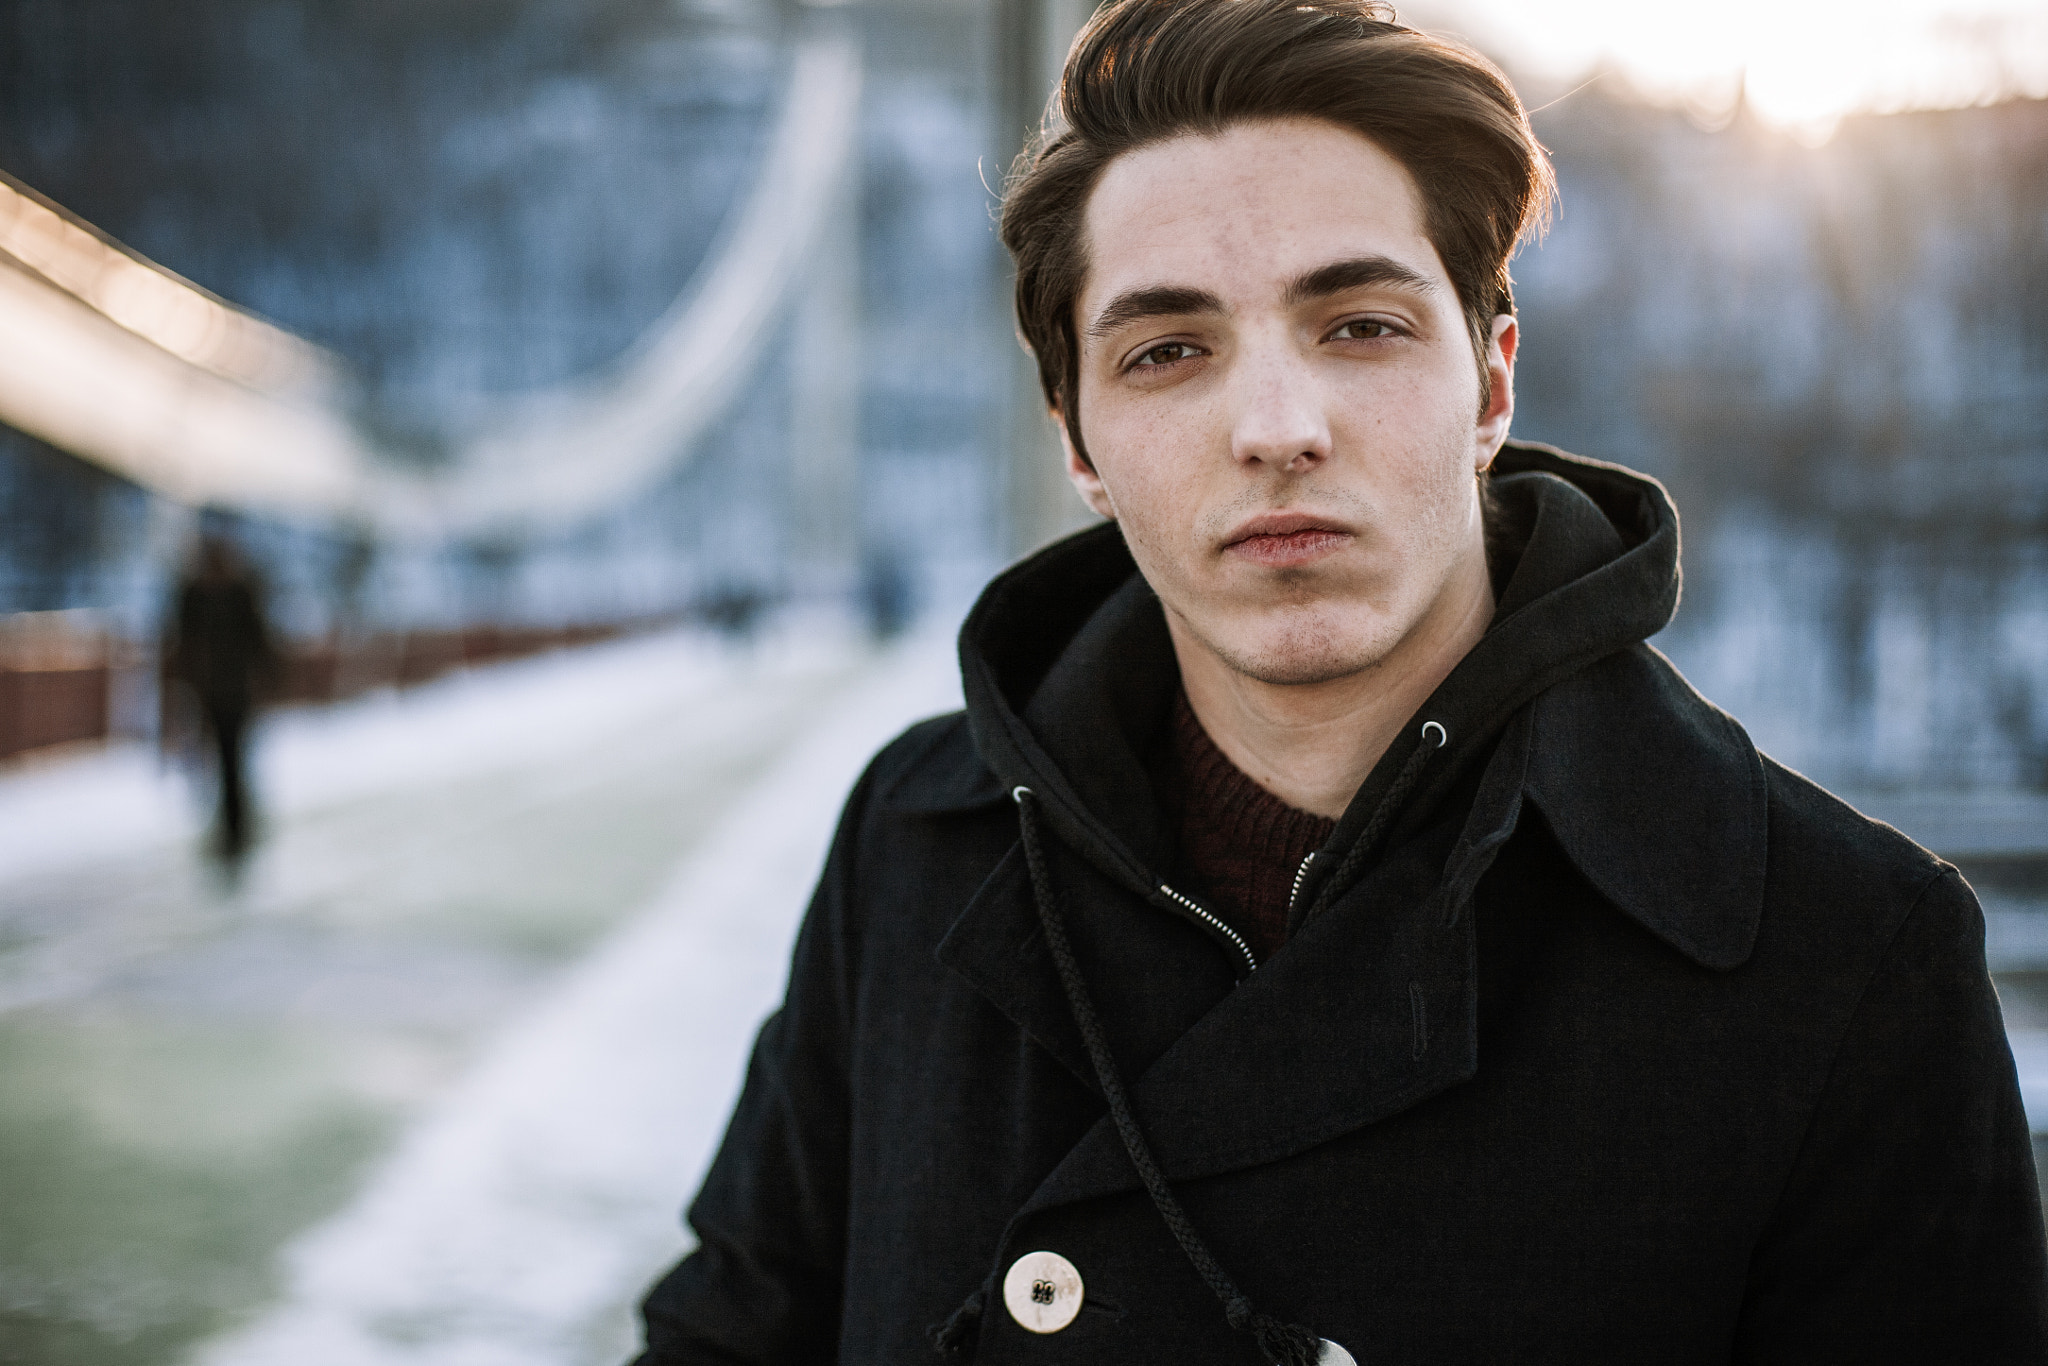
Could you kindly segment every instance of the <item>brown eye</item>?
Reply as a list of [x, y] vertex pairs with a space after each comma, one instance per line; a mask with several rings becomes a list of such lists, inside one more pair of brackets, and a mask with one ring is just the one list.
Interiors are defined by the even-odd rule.
[[1152, 347], [1139, 354], [1133, 363], [1134, 367], [1155, 367], [1172, 363], [1196, 355], [1194, 347], [1184, 343], [1170, 342]]
[[1394, 329], [1388, 324], [1378, 320], [1368, 318], [1351, 320], [1340, 326], [1332, 335], [1333, 339], [1378, 339], [1394, 335]]

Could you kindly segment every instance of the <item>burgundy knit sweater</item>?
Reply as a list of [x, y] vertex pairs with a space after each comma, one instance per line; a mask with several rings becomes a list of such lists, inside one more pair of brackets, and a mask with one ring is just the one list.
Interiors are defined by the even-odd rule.
[[1177, 828], [1181, 863], [1207, 908], [1242, 934], [1262, 961], [1284, 943], [1287, 935], [1288, 902], [1295, 876], [1304, 859], [1331, 835], [1336, 822], [1285, 804], [1236, 767], [1213, 742], [1194, 713], [1183, 689], [1176, 694], [1171, 732], [1171, 771], [1162, 787], [1167, 813]]

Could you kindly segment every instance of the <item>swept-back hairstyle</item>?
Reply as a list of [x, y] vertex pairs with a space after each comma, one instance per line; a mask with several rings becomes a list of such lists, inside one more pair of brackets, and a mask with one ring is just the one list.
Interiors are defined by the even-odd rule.
[[1483, 408], [1490, 386], [1486, 355], [1493, 316], [1513, 312], [1508, 261], [1522, 235], [1545, 220], [1555, 193], [1551, 169], [1509, 80], [1492, 63], [1462, 46], [1399, 25], [1384, 0], [1118, 0], [1103, 7], [1077, 37], [1037, 138], [1016, 160], [1006, 184], [1000, 232], [1016, 263], [1015, 306], [1021, 333], [1035, 357], [1047, 402], [1060, 411], [1079, 452], [1078, 359], [1074, 309], [1088, 269], [1083, 229], [1086, 204], [1107, 163], [1123, 153], [1185, 133], [1213, 135], [1244, 122], [1295, 117], [1317, 118], [1356, 131], [1400, 162], [1419, 188], [1427, 232], [1458, 294], [1478, 360]]

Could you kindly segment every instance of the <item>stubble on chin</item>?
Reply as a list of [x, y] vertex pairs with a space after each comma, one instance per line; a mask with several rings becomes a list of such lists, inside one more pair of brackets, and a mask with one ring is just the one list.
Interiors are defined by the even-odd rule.
[[1234, 640], [1219, 638], [1226, 634], [1177, 613], [1185, 630], [1233, 673], [1270, 686], [1311, 686], [1356, 676], [1381, 666], [1391, 652], [1393, 643], [1379, 638], [1380, 632], [1343, 624], [1328, 603], [1313, 602], [1275, 605], [1253, 610], [1261, 619], [1249, 630], [1228, 631]]

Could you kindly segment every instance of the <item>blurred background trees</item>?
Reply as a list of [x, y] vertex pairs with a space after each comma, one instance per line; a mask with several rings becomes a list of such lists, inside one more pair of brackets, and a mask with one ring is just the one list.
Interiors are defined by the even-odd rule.
[[1738, 110], [1721, 129], [1614, 98], [1593, 86], [1536, 117], [1559, 167], [1565, 209], [1554, 233], [1518, 269], [1525, 328], [1517, 433], [1651, 471], [1671, 485], [1685, 519], [1686, 603], [1663, 643], [1707, 694], [1745, 720], [1768, 751], [1833, 782], [1855, 786], [2048, 787], [2048, 324], [2036, 303], [2048, 288], [2048, 103], [2018, 100], [1986, 108], [1848, 118], [1823, 146], [1809, 147]]

